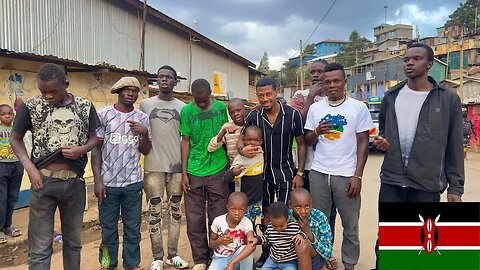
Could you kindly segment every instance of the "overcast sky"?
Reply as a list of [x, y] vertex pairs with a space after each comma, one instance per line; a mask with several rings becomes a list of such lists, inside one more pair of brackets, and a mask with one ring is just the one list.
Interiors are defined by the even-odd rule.
[[[305, 43], [322, 18], [326, 17], [307, 43], [317, 43], [326, 39], [336, 39], [347, 40], [352, 30], [356, 29], [362, 35], [373, 40], [373, 27], [380, 25], [385, 19], [385, 11], [384, 6], [388, 6], [387, 11], [387, 24], [402, 23], [418, 26], [421, 37], [436, 35], [436, 28], [441, 26], [445, 23], [449, 15], [464, 1], [458, 0], [430, 0], [426, 1], [408, 0], [306, 0], [298, 1], [288, 0], [149, 0], [148, 4], [176, 20], [196, 30], [211, 39], [253, 62], [258, 64], [265, 51], [269, 54], [270, 68], [278, 69], [285, 60], [294, 56], [298, 55], [300, 38]], [[327, 10], [335, 2], [328, 15]]]

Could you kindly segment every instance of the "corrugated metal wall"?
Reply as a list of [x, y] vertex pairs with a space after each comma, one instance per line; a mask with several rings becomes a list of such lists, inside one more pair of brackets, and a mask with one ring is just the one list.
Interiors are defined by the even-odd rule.
[[[73, 60], [88, 64], [96, 64], [104, 62], [129, 70], [138, 70], [140, 61], [142, 14], [136, 11], [128, 11], [114, 4], [112, 0], [0, 0], [0, 48], [20, 52], [25, 52], [43, 55], [50, 55]], [[154, 74], [161, 65], [168, 64], [176, 68], [184, 78], [189, 76], [189, 60], [190, 52], [188, 39], [177, 35], [151, 22], [147, 22], [146, 32], [145, 59], [145, 70]], [[192, 81], [200, 77], [209, 80], [213, 88], [213, 74], [215, 70], [227, 74], [227, 91], [232, 92], [234, 97], [248, 98], [248, 67], [244, 66], [210, 50], [207, 50], [193, 43], [192, 48]], [[176, 88], [180, 90], [187, 90], [187, 82], [182, 81]]]

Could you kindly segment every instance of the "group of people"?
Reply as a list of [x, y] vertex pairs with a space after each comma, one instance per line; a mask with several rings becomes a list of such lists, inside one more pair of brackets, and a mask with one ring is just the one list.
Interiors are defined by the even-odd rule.
[[[80, 269], [81, 233], [85, 195], [84, 173], [87, 160], [86, 153], [92, 151], [91, 160], [102, 232], [99, 260], [102, 269], [115, 269], [118, 265], [118, 221], [121, 216], [123, 227], [123, 268], [140, 269], [140, 255], [142, 195], [145, 190], [148, 206], [148, 228], [153, 256], [150, 270], [162, 270], [165, 264], [181, 269], [190, 266], [177, 252], [182, 215], [181, 203], [184, 198], [187, 229], [195, 270], [214, 269], [253, 269], [253, 253], [258, 245], [262, 245], [262, 254], [255, 264], [258, 269], [338, 269], [338, 264], [332, 253], [336, 213], [340, 215], [343, 226], [341, 260], [345, 269], [354, 269], [360, 254], [359, 226], [362, 180], [369, 149], [369, 130], [374, 127], [366, 104], [345, 95], [346, 75], [342, 65], [318, 60], [311, 67], [312, 82], [309, 89], [295, 94], [291, 106], [278, 101], [275, 81], [268, 77], [260, 78], [255, 87], [260, 106], [246, 114], [242, 99], [231, 99], [227, 105], [211, 98], [211, 87], [206, 79], [196, 79], [191, 86], [193, 101], [186, 104], [172, 96], [178, 73], [170, 66], [161, 66], [157, 72], [158, 95], [141, 101], [138, 109], [134, 107], [142, 87], [135, 77], [123, 77], [111, 87], [111, 93], [118, 95], [117, 102], [96, 112], [91, 102], [67, 92], [69, 83], [62, 68], [54, 64], [44, 64], [38, 72], [37, 81], [41, 95], [22, 103], [11, 128], [13, 112], [4, 105], [0, 106], [1, 131], [11, 129], [10, 143], [15, 155], [0, 161], [17, 180], [24, 167], [31, 181], [29, 224], [29, 269], [49, 269], [52, 252], [54, 211], [59, 207], [63, 241], [63, 269]], [[372, 146], [385, 154], [380, 176], [379, 202], [437, 202], [447, 187], [448, 201], [460, 202], [464, 187], [462, 112], [459, 97], [434, 81], [427, 73], [433, 63], [433, 50], [425, 44], [415, 43], [408, 48], [404, 57], [404, 70], [408, 79], [385, 93], [380, 112], [380, 132]], [[11, 227], [12, 198], [0, 210], [4, 233], [20, 232]], [[165, 197], [168, 204], [168, 251], [164, 253], [162, 231], [162, 209]], [[30, 157], [22, 140], [28, 130], [32, 132], [33, 145]], [[142, 153], [145, 157], [143, 176], [140, 162]], [[294, 140], [296, 144], [296, 163], [293, 156]]]

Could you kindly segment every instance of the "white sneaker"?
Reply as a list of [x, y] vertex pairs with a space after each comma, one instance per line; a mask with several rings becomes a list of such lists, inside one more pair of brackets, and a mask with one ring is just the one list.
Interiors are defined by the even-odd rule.
[[163, 270], [163, 261], [161, 260], [156, 260], [152, 262], [150, 266], [150, 270]]
[[205, 270], [207, 269], [207, 265], [205, 264], [197, 264], [193, 266], [192, 270]]
[[[179, 256], [177, 255], [170, 259], [167, 258], [165, 262], [166, 264], [174, 267], [180, 269], [188, 268], [189, 264]], [[193, 269], [196, 270], [204, 270], [206, 269], [206, 265], [205, 264], [203, 268], [199, 268], [195, 269], [195, 267], [198, 265], [195, 265]]]

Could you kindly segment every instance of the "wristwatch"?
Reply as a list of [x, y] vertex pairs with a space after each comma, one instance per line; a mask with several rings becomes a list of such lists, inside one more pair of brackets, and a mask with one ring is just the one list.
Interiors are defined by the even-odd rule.
[[296, 174], [297, 176], [304, 177], [304, 172], [302, 172], [298, 171]]

